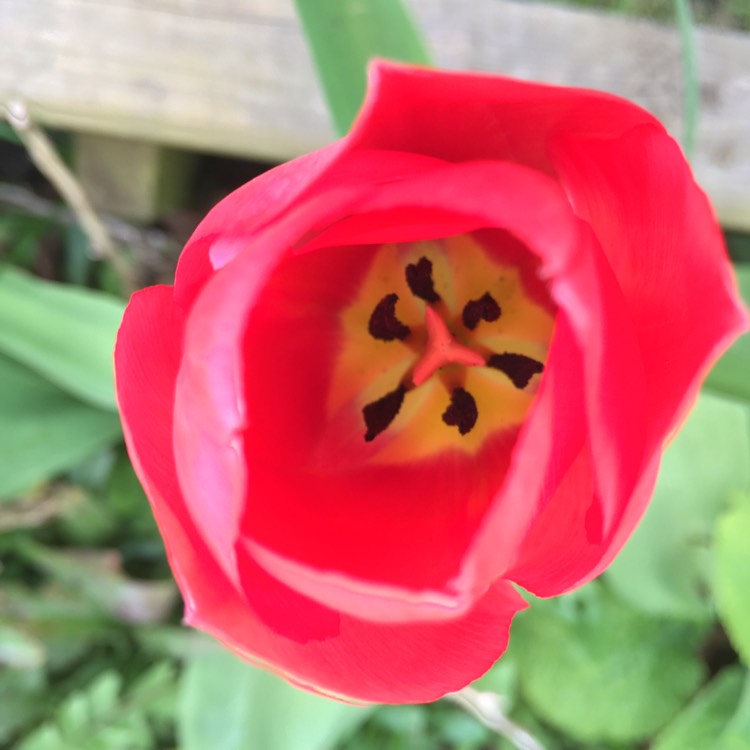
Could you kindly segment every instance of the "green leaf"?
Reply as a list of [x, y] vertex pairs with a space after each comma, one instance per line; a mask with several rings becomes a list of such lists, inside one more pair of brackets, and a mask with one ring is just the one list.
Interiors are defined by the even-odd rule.
[[711, 750], [731, 750], [750, 750], [750, 673], [745, 669], [745, 679], [744, 688], [736, 711], [722, 735], [717, 745], [711, 746]]
[[366, 87], [366, 65], [374, 56], [407, 62], [429, 64], [429, 58], [424, 41], [401, 0], [295, 0], [295, 5], [308, 41], [336, 129], [340, 135], [348, 130], [363, 101]]
[[116, 410], [112, 371], [112, 353], [116, 335], [125, 305], [115, 298], [90, 290], [43, 281], [6, 265], [0, 271], [0, 351], [33, 369], [61, 388], [96, 406]]
[[368, 716], [368, 709], [347, 705], [298, 690], [272, 674], [255, 668], [224, 650], [214, 649], [196, 657], [187, 667], [183, 680], [177, 716], [179, 745], [182, 750], [247, 750], [252, 747], [267, 750], [327, 750]]
[[714, 543], [714, 565], [713, 588], [717, 609], [721, 620], [735, 648], [746, 665], [750, 665], [750, 494], [739, 495], [734, 507], [722, 515], [716, 527]]
[[[709, 389], [733, 398], [739, 399], [750, 403], [750, 333], [745, 333], [732, 346], [715, 365], [709, 374], [705, 382], [705, 387]], [[750, 264], [736, 264], [735, 269], [741, 295], [746, 304], [750, 306]]]
[[85, 689], [66, 698], [56, 711], [54, 720], [46, 723], [33, 732], [18, 746], [18, 750], [135, 750], [149, 750], [156, 747], [156, 742], [147, 719], [151, 715], [160, 713], [163, 704], [175, 690], [174, 670], [164, 665], [157, 665], [138, 680], [125, 695], [121, 695], [122, 677], [111, 669], [97, 676]]
[[45, 697], [46, 680], [43, 671], [38, 669], [22, 670], [0, 669], [0, 746], [5, 747], [11, 747], [8, 743], [11, 736], [19, 731], [24, 725], [33, 720], [45, 707]]
[[700, 692], [696, 697], [658, 736], [651, 750], [711, 750], [716, 747], [716, 740], [724, 730], [737, 709], [744, 681], [743, 671], [737, 667], [723, 671]]
[[40, 641], [16, 627], [0, 620], [0, 668], [6, 666], [18, 669], [31, 669], [41, 666], [45, 660], [44, 647]]
[[714, 616], [710, 595], [711, 563], [710, 544], [715, 521], [726, 505], [731, 490], [750, 486], [750, 447], [749, 424], [750, 410], [747, 406], [703, 392], [699, 398], [683, 429], [666, 451], [653, 500], [639, 528], [606, 574], [608, 583], [633, 606], [653, 614], [706, 620]]
[[122, 435], [118, 417], [114, 414], [83, 403], [64, 392], [27, 368], [0, 354], [0, 498], [8, 497], [69, 468], [98, 450], [119, 440]]
[[103, 624], [100, 612], [83, 599], [78, 591], [64, 590], [57, 586], [45, 585], [30, 587], [6, 582], [0, 593], [0, 610], [30, 637], [35, 639], [41, 646], [46, 668], [51, 671], [65, 670], [91, 650], [95, 642], [102, 637]]
[[689, 0], [674, 0], [677, 25], [680, 35], [683, 81], [683, 105], [684, 109], [683, 120], [684, 131], [682, 141], [685, 153], [689, 159], [693, 158], [697, 133], [700, 108], [700, 82], [695, 25], [691, 6]]
[[511, 640], [511, 653], [518, 666], [521, 693], [540, 718], [582, 742], [633, 742], [647, 738], [670, 720], [699, 685], [704, 670], [695, 652], [705, 629], [692, 623], [652, 618], [625, 606], [600, 584], [591, 584], [574, 595], [551, 601], [535, 601], [529, 610], [519, 614], [514, 622]]
[[133, 469], [129, 457], [123, 449], [117, 457], [108, 478], [106, 489], [106, 498], [108, 507], [121, 524], [131, 531], [131, 536], [139, 538], [146, 537], [159, 538], [158, 530], [152, 514], [148, 500]]
[[52, 549], [29, 539], [17, 542], [17, 550], [28, 560], [44, 570], [49, 576], [60, 584], [83, 596], [103, 613], [124, 622], [143, 625], [161, 622], [167, 619], [177, 600], [177, 590], [172, 579], [164, 580], [142, 580], [131, 578], [123, 573], [121, 555], [113, 550], [86, 550]]

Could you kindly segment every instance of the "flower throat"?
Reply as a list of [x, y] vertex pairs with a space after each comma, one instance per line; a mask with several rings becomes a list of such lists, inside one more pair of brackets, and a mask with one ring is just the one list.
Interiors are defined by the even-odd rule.
[[[471, 236], [464, 235], [435, 241], [383, 246], [376, 254], [371, 267], [351, 307], [343, 312], [344, 346], [338, 375], [354, 377], [360, 384], [361, 439], [368, 443], [399, 443], [404, 436], [414, 449], [413, 439], [437, 449], [456, 447], [475, 451], [490, 433], [521, 424], [543, 372], [552, 326], [552, 312], [528, 294], [518, 268], [512, 263], [489, 252]], [[423, 433], [419, 439], [416, 433], [418, 424]]]

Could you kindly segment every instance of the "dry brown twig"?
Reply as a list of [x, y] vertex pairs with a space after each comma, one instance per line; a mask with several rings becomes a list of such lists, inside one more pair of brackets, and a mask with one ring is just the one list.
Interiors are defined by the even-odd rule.
[[124, 291], [128, 293], [134, 291], [137, 287], [136, 275], [133, 267], [124, 256], [95, 210], [85, 192], [73, 173], [62, 160], [48, 136], [32, 121], [26, 104], [19, 100], [11, 100], [1, 106], [7, 120], [27, 150], [29, 156], [35, 165], [56, 189], [72, 211], [89, 240], [92, 254], [96, 257], [105, 259], [111, 263], [121, 282]]
[[[164, 231], [160, 229], [137, 226], [116, 217], [103, 214], [98, 215], [114, 242], [128, 247], [138, 267], [158, 276], [169, 276], [173, 273], [175, 261], [182, 247]], [[43, 218], [65, 226], [79, 225], [79, 220], [73, 211], [60, 203], [44, 198], [25, 188], [14, 184], [0, 182], [0, 208], [4, 207], [28, 215]]]

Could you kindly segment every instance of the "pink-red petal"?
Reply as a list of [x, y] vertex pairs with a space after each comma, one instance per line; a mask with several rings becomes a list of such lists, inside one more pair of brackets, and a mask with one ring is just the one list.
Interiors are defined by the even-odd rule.
[[186, 620], [207, 631], [250, 660], [278, 672], [306, 688], [362, 702], [427, 702], [457, 689], [481, 675], [505, 650], [512, 615], [527, 606], [508, 583], [495, 585], [467, 615], [447, 623], [397, 626], [372, 624], [327, 610], [274, 580], [250, 560], [244, 561], [249, 588], [247, 594], [231, 585], [199, 533], [183, 501], [172, 453], [164, 450], [172, 430], [173, 398], [182, 349], [182, 315], [169, 287], [155, 287], [134, 296], [123, 321], [116, 348], [117, 390], [129, 451], [149, 499], [166, 544], [169, 560], [186, 602]]
[[351, 147], [401, 150], [454, 162], [490, 159], [513, 161], [551, 174], [555, 172], [548, 148], [551, 137], [562, 132], [591, 136], [615, 137], [642, 123], [657, 123], [653, 116], [630, 102], [605, 93], [526, 82], [483, 73], [442, 71], [437, 76], [433, 70], [380, 61], [372, 64], [367, 99], [348, 140]]
[[747, 325], [747, 317], [739, 301], [719, 227], [704, 193], [699, 189], [677, 144], [657, 126], [641, 126], [615, 140], [573, 137], [565, 133], [555, 140], [553, 151], [555, 167], [577, 213], [592, 227], [622, 291], [646, 365], [649, 418], [653, 451], [682, 419], [695, 398], [700, 381], [715, 358]]

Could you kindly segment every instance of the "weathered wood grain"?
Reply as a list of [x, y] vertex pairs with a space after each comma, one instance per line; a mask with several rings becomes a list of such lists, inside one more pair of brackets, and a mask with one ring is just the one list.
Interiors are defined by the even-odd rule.
[[[283, 160], [332, 140], [333, 135], [290, 0], [0, 0], [0, 100], [21, 96], [39, 122], [52, 126], [273, 160]], [[645, 22], [540, 4], [507, 0], [410, 0], [440, 66], [502, 72], [516, 76], [608, 90], [632, 98], [655, 112], [678, 137], [681, 129], [682, 91], [678, 37], [675, 30]], [[750, 37], [736, 33], [702, 29], [698, 34], [702, 108], [695, 168], [726, 225], [750, 230]]]

